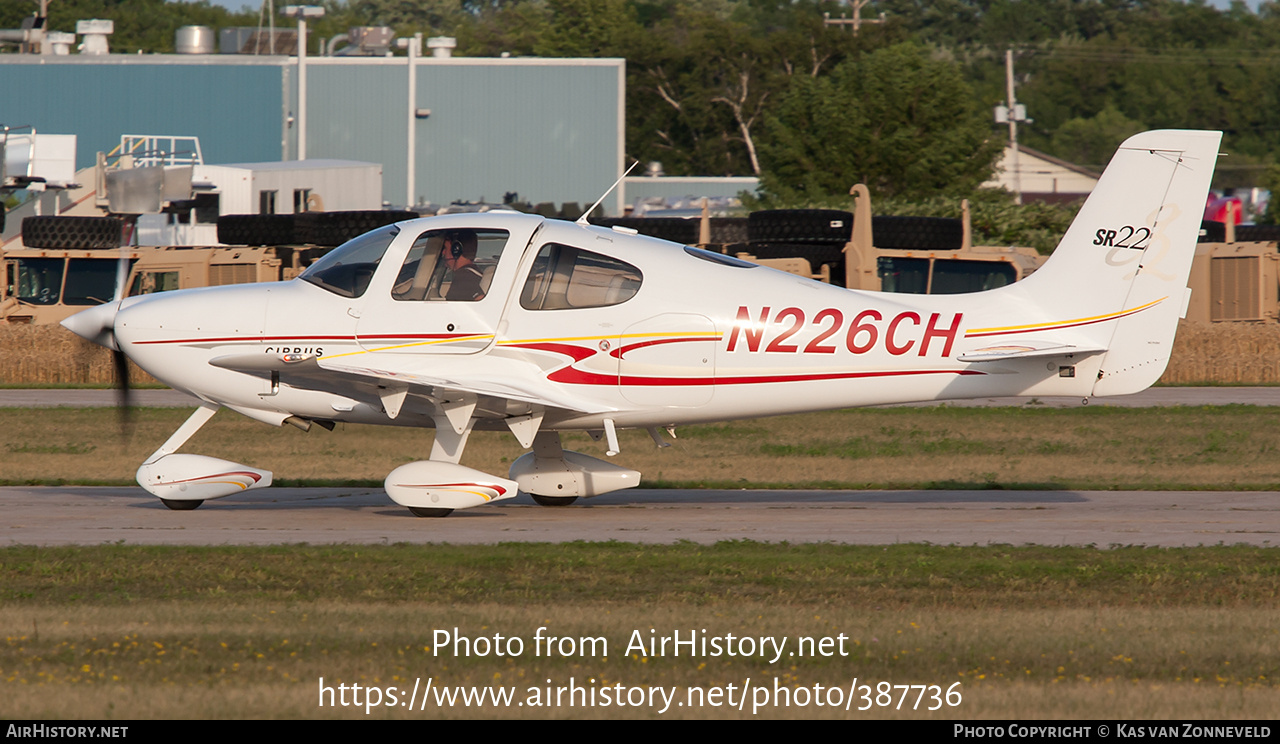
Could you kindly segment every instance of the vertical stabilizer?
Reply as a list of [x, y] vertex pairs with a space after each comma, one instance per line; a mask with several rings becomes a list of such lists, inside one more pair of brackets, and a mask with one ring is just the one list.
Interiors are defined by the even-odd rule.
[[1204, 207], [1221, 140], [1221, 132], [1172, 130], [1156, 130], [1135, 135], [1122, 144], [1049, 261], [1037, 273], [1015, 286], [1048, 318], [1070, 318], [1082, 342], [1106, 349], [1093, 395], [1117, 395], [1141, 391], [1157, 380], [1167, 365], [1178, 321], [1186, 304], [1187, 286]]

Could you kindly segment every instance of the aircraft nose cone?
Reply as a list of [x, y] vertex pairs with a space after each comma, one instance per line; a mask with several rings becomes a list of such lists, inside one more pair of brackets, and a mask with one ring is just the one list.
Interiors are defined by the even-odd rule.
[[61, 321], [61, 325], [79, 336], [99, 345], [115, 350], [119, 350], [114, 334], [114, 326], [119, 304], [115, 302], [109, 302], [77, 313]]

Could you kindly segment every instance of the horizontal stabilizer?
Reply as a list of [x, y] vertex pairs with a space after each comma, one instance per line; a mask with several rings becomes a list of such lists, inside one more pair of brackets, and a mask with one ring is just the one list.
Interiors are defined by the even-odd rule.
[[957, 356], [957, 360], [963, 362], [984, 362], [1031, 358], [1071, 356], [1076, 357], [1085, 357], [1106, 352], [1106, 347], [1064, 344], [1059, 341], [1052, 341], [1025, 339], [1018, 339], [995, 346], [986, 347], [965, 352]]

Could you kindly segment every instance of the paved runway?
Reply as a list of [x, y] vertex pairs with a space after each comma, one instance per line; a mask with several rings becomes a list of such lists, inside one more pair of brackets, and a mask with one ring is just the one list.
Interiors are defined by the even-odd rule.
[[701, 543], [743, 539], [771, 542], [990, 544], [1191, 546], [1242, 543], [1260, 546], [1280, 546], [1280, 492], [898, 491], [697, 491], [635, 490], [603, 496], [563, 508], [538, 507], [524, 496], [502, 504], [459, 512], [443, 519], [417, 519], [376, 489], [272, 488], [207, 503], [193, 512], [172, 512], [139, 488], [63, 487], [0, 487], [0, 544], [64, 545], [113, 543], [182, 545], [439, 542], [479, 544], [581, 540], [668, 543], [684, 540]]

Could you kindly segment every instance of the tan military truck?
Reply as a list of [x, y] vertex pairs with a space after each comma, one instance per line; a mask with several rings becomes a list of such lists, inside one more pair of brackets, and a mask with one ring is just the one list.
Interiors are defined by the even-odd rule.
[[853, 186], [854, 212], [818, 209], [756, 211], [744, 217], [711, 217], [705, 203], [701, 219], [667, 218], [632, 218], [595, 220], [598, 224], [628, 226], [644, 234], [721, 252], [803, 276], [854, 289], [927, 294], [954, 294], [990, 289], [1019, 281], [1032, 273], [1047, 259], [1028, 247], [972, 245], [968, 202], [963, 202], [961, 219], [886, 216], [872, 217], [868, 188], [861, 184]]
[[125, 296], [197, 287], [291, 279], [334, 246], [376, 227], [416, 216], [413, 212], [382, 210], [304, 213], [297, 215], [227, 215], [218, 218], [218, 237], [223, 246], [120, 246], [126, 223], [115, 217], [60, 216], [26, 217], [21, 241], [9, 243], [0, 254], [5, 280], [0, 286], [0, 323], [53, 324], [87, 307], [113, 299], [122, 254], [128, 262]]
[[0, 257], [4, 272], [4, 282], [0, 286], [0, 322], [35, 324], [55, 323], [87, 307], [110, 301], [114, 296], [121, 255], [128, 260], [127, 296], [184, 288], [285, 279], [297, 274], [291, 265], [292, 251], [260, 246], [176, 247], [142, 247], [113, 248], [70, 249], [25, 247], [6, 249]]
[[1194, 257], [1189, 285], [1191, 292], [1185, 311], [1188, 322], [1202, 324], [1229, 322], [1248, 323], [1275, 323], [1280, 317], [1280, 225], [1235, 225], [1229, 219], [1226, 223], [1206, 222], [1202, 224], [1202, 235]]

